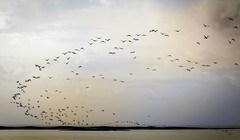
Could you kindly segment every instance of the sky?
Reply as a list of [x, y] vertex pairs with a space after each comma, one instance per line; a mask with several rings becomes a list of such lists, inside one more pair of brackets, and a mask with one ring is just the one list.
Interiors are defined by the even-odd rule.
[[[84, 120], [83, 125], [90, 122], [99, 125], [111, 123], [118, 121], [130, 121], [148, 125], [169, 125], [173, 126], [190, 125], [240, 125], [240, 65], [240, 13], [240, 0], [135, 0], [129, 1], [123, 0], [1, 0], [0, 2], [0, 125], [46, 125], [46, 119], [40, 120], [40, 112], [48, 110], [49, 115], [52, 111], [56, 116], [59, 108], [70, 107], [77, 115], [66, 111], [67, 116], [62, 120], [74, 124], [73, 120]], [[19, 84], [15, 81], [27, 86], [24, 93], [17, 88]], [[25, 115], [27, 109], [29, 113], [39, 117], [38, 119]], [[20, 99], [12, 99], [15, 93], [20, 93]], [[54, 119], [49, 125], [61, 125]], [[45, 66], [41, 72], [35, 65]], [[16, 102], [28, 107], [17, 107]], [[133, 125], [125, 122], [122, 124], [114, 123], [118, 125]], [[68, 53], [64, 55], [68, 50], [77, 54]], [[41, 76], [34, 80], [33, 76]], [[30, 82], [24, 81], [31, 78]], [[158, 30], [151, 33], [150, 30]], [[31, 106], [31, 110], [26, 108]], [[58, 57], [57, 61], [53, 61]]]

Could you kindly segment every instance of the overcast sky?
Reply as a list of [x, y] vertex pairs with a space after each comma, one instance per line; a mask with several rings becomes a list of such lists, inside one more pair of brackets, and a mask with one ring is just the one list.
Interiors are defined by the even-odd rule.
[[[24, 115], [26, 109], [18, 108], [15, 104], [11, 104], [13, 94], [21, 92], [21, 99], [16, 101], [27, 105], [29, 98], [32, 106], [40, 105], [42, 109], [33, 109], [32, 113], [38, 114], [43, 110], [50, 108], [56, 109], [68, 106], [83, 106], [87, 109], [93, 109], [95, 114], [88, 121], [98, 124], [124, 120], [137, 121], [142, 124], [169, 125], [240, 125], [240, 67], [234, 63], [240, 64], [240, 0], [135, 0], [129, 1], [123, 0], [0, 0], [0, 115], [0, 125], [43, 125], [44, 121], [38, 120]], [[27, 86], [25, 94], [18, 90], [16, 80]], [[72, 51], [83, 47], [85, 50], [75, 51], [77, 54], [62, 55], [63, 52]], [[47, 66], [40, 72], [35, 64]], [[51, 98], [47, 100], [39, 97], [43, 94]], [[52, 61], [56, 56], [60, 56], [57, 62]], [[32, 76], [41, 76], [37, 81]], [[101, 109], [106, 109], [105, 114], [101, 114]], [[120, 40], [129, 40], [133, 41], [124, 43]], [[77, 116], [68, 115], [70, 120]], [[50, 65], [47, 65], [45, 59], [49, 59]], [[62, 92], [58, 94], [54, 93], [56, 89]], [[116, 112], [116, 116], [112, 117], [111, 112]], [[31, 82], [26, 83], [25, 80], [31, 78]], [[155, 32], [148, 32], [153, 29], [159, 30]], [[135, 34], [146, 34], [146, 36], [139, 36]], [[211, 67], [205, 67], [201, 65], [211, 65]], [[134, 42], [133, 37], [139, 40]], [[132, 37], [126, 37], [129, 33]], [[206, 40], [203, 36], [209, 36]], [[104, 39], [106, 43], [100, 43]], [[108, 52], [116, 52], [112, 55]], [[98, 41], [97, 37], [102, 37]], [[35, 102], [40, 99], [40, 103]], [[190, 73], [187, 69], [191, 69]]]

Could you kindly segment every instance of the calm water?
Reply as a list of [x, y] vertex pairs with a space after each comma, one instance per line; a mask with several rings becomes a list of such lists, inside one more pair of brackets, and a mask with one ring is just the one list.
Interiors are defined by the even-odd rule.
[[229, 136], [227, 132], [216, 130], [142, 130], [122, 131], [68, 131], [46, 130], [0, 130], [0, 140], [240, 140], [240, 129], [236, 130], [231, 130], [231, 134]]

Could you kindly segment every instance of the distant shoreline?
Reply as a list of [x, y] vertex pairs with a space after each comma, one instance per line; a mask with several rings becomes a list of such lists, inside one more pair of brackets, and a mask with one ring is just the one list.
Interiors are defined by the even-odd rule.
[[120, 127], [104, 126], [86, 127], [65, 126], [49, 126], [44, 127], [38, 126], [0, 126], [0, 130], [54, 130], [71, 131], [122, 131], [139, 130], [194, 130], [207, 129], [211, 129], [215, 130], [220, 129], [240, 129], [239, 125], [238, 127], [155, 127], [151, 126], [147, 127]]

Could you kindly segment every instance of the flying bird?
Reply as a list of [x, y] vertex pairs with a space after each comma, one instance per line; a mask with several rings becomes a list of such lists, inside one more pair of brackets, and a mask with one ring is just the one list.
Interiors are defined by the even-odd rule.
[[190, 63], [192, 62], [190, 60], [185, 60]]
[[238, 29], [238, 26], [235, 25], [234, 28], [237, 29]]
[[231, 18], [227, 18], [231, 21], [233, 21], [235, 19]]
[[31, 80], [32, 79], [29, 79], [25, 80], [25, 82], [30, 82]]
[[91, 40], [95, 42], [98, 40], [92, 39]]
[[90, 46], [91, 45], [94, 43], [88, 42]]
[[121, 40], [123, 44], [124, 42], [125, 44], [126, 40]]
[[112, 54], [112, 55], [117, 53], [115, 52], [110, 52], [107, 54]]
[[157, 32], [159, 30], [155, 30], [153, 29], [148, 32]]
[[204, 39], [208, 39], [209, 37], [209, 35], [205, 36], [204, 34]]
[[209, 27], [210, 25], [203, 24], [204, 27]]
[[39, 76], [33, 76], [34, 79], [39, 79], [41, 77]]
[[139, 39], [135, 38], [132, 39], [135, 41], [139, 41]]

